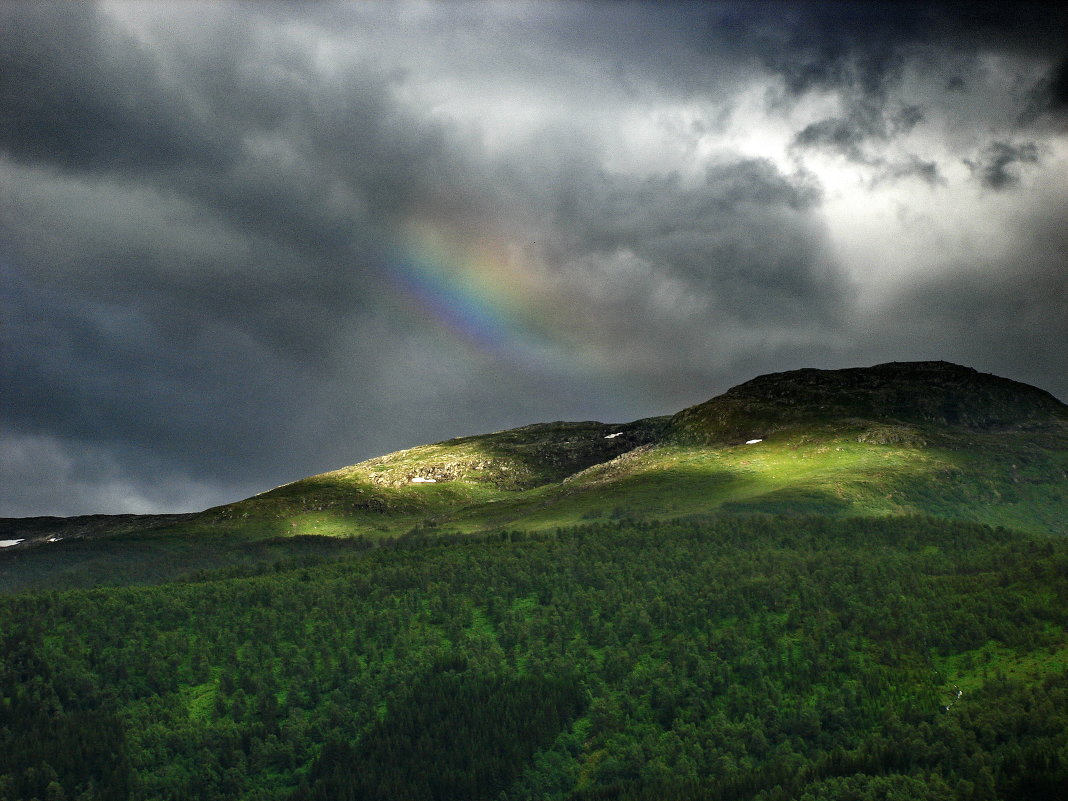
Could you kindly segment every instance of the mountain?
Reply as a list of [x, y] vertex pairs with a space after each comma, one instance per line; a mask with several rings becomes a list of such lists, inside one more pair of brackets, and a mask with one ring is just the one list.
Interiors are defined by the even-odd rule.
[[205, 514], [219, 523], [237, 520], [281, 521], [280, 532], [343, 534], [354, 526], [364, 533], [398, 535], [416, 526], [468, 533], [511, 527], [532, 530], [615, 516], [661, 519], [710, 512], [820, 513], [837, 515], [926, 513], [1035, 530], [1068, 530], [1068, 408], [1042, 389], [944, 362], [914, 362], [844, 370], [801, 370], [762, 376], [672, 416], [615, 425], [592, 422], [543, 424], [409, 449], [299, 481]]
[[835, 370], [805, 369], [761, 376], [731, 389], [709, 401], [678, 413], [672, 420], [674, 431], [705, 444], [736, 444], [755, 432], [769, 433], [819, 425], [839, 426], [853, 422], [1002, 432], [1068, 420], [1068, 408], [1049, 393], [1032, 386], [943, 361], [895, 362], [870, 367]]
[[[137, 565], [138, 580], [172, 575], [158, 565], [176, 564], [189, 571], [313, 546], [279, 543], [294, 535], [381, 539], [420, 533], [469, 535], [504, 529], [534, 531], [614, 519], [666, 520], [695, 515], [747, 514], [853, 516], [928, 514], [1037, 532], [1068, 533], [1068, 407], [1042, 389], [945, 362], [909, 362], [840, 370], [804, 369], [761, 376], [677, 414], [625, 423], [554, 422], [419, 446], [290, 483], [238, 502], [191, 515], [8, 519], [0, 522], [0, 539], [24, 541], [0, 553], [0, 586], [23, 586], [59, 573], [82, 573], [82, 581], [108, 581], [116, 560]], [[316, 550], [344, 547], [341, 543], [325, 543]]]
[[0, 538], [27, 540], [0, 555], [0, 798], [105, 801], [392, 799], [849, 801], [898, 798], [919, 801], [1053, 801], [1068, 787], [1068, 568], [1065, 407], [1042, 390], [940, 362], [833, 371], [797, 370], [758, 378], [675, 415], [621, 424], [549, 423], [418, 447], [313, 477], [195, 515], [7, 520]]

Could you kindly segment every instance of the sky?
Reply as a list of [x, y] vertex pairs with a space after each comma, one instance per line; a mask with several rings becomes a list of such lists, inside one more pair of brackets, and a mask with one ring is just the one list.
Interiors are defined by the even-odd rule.
[[836, 368], [940, 358], [1036, 385], [1068, 401], [1068, 16], [1047, 4], [819, 3], [157, 3], [125, 1], [99, 3], [4, 3], [0, 8], [0, 516], [196, 511], [404, 447], [553, 420], [625, 421], [679, 411], [760, 374], [803, 367]]

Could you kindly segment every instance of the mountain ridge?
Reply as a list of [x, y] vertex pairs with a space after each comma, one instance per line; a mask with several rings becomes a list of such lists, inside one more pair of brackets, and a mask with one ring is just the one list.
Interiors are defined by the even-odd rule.
[[762, 375], [736, 386], [707, 401], [684, 410], [671, 417], [673, 428], [683, 436], [707, 443], [737, 439], [758, 423], [778, 431], [792, 424], [856, 418], [894, 424], [922, 423], [990, 430], [1002, 426], [1068, 419], [1068, 408], [1048, 392], [1036, 387], [945, 361], [887, 362], [870, 367], [823, 370], [809, 368]]
[[[523, 435], [548, 431], [552, 434], [578, 432], [617, 440], [599, 451], [603, 458], [578, 467], [576, 473], [617, 458], [630, 450], [661, 441], [711, 443], [741, 445], [759, 433], [768, 434], [788, 428], [790, 423], [865, 422], [884, 425], [937, 424], [989, 430], [999, 426], [1068, 423], [1068, 407], [1040, 388], [942, 360], [911, 362], [889, 362], [868, 367], [827, 370], [808, 368], [761, 375], [735, 386], [717, 396], [673, 414], [640, 419], [625, 423], [602, 423], [598, 421], [537, 423], [485, 434], [464, 436], [386, 454], [319, 475], [331, 475], [350, 471], [359, 465], [378, 466], [397, 461], [400, 455], [431, 447], [446, 447], [491, 439], [521, 447], [536, 448]], [[897, 388], [887, 402], [845, 405], [830, 409], [820, 405], [819, 414], [807, 413], [818, 396], [812, 389], [855, 390], [874, 378], [878, 389]], [[729, 404], [740, 419], [728, 435], [701, 438], [693, 425], [714, 410]], [[970, 404], [948, 396], [946, 389], [961, 387], [967, 377], [986, 394]], [[779, 405], [783, 397], [794, 399], [787, 407], [801, 408], [801, 414], [785, 414], [771, 422], [758, 414]], [[941, 379], [923, 388], [937, 391], [936, 397], [923, 399], [914, 386], [902, 386], [909, 373], [916, 378]], [[597, 449], [586, 447], [579, 458], [549, 459], [559, 466], [588, 461]], [[436, 476], [432, 471], [407, 476], [451, 480], [457, 476], [446, 470]], [[553, 436], [548, 445], [573, 444], [568, 438]], [[1011, 404], [1012, 393], [1017, 393], [1027, 402]], [[554, 475], [552, 480], [563, 480], [573, 474]], [[803, 396], [807, 404], [800, 404], [798, 396]], [[838, 377], [847, 379], [833, 386]]]
[[295, 481], [236, 502], [185, 515], [85, 516], [69, 519], [23, 518], [0, 520], [0, 539], [24, 539], [20, 545], [0, 550], [0, 559], [41, 546], [57, 549], [56, 539], [214, 537], [239, 543], [303, 535], [398, 537], [417, 530], [470, 534], [503, 529], [538, 530], [608, 518], [666, 519], [705, 514], [829, 514], [833, 516], [927, 514], [1036, 531], [1068, 532], [1068, 405], [1040, 388], [947, 362], [925, 360], [832, 370], [806, 368], [758, 376], [675, 414], [616, 424], [593, 421], [541, 423], [413, 447]]

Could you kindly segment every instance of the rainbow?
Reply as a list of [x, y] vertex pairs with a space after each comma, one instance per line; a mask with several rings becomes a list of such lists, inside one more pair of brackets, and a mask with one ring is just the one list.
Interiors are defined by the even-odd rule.
[[540, 272], [519, 247], [501, 237], [482, 234], [472, 237], [464, 237], [452, 226], [422, 219], [412, 219], [405, 224], [385, 260], [385, 274], [392, 287], [425, 317], [429, 318], [457, 340], [476, 350], [521, 361], [545, 361], [560, 342], [560, 335], [552, 321], [550, 293], [538, 282]]

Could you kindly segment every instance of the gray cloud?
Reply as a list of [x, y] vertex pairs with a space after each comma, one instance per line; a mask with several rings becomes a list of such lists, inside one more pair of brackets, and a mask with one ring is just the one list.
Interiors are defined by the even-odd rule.
[[[764, 42], [778, 46], [765, 49], [765, 62], [784, 77], [788, 89], [797, 95], [818, 88], [848, 86], [867, 98], [886, 96], [893, 84], [901, 79], [906, 62], [922, 57], [921, 48], [931, 48], [937, 51], [955, 51], [968, 57], [979, 52], [998, 52], [1009, 55], [1060, 54], [1063, 48], [1063, 32], [1067, 15], [1062, 11], [1052, 11], [1046, 3], [1028, 2], [1008, 6], [999, 2], [805, 4], [787, 11], [788, 25], [766, 26]], [[781, 14], [784, 8], [771, 4], [762, 11], [769, 15]]]
[[[710, 166], [698, 186], [683, 187], [675, 177], [641, 180], [584, 176], [566, 188], [557, 213], [560, 226], [578, 246], [567, 250], [585, 255], [625, 250], [658, 267], [655, 280], [672, 277], [685, 281], [697, 296], [709, 300], [718, 312], [735, 318], [766, 322], [796, 321], [818, 309], [826, 316], [838, 289], [820, 261], [818, 224], [808, 212], [818, 199], [813, 187], [791, 181], [766, 161], [745, 160]], [[809, 305], [802, 313], [799, 300]]]
[[883, 167], [882, 174], [876, 177], [874, 181], [887, 180], [894, 180], [904, 178], [916, 178], [930, 185], [936, 185], [944, 182], [937, 163], [933, 161], [924, 160], [914, 156], [888, 164], [878, 165]]
[[[868, 320], [869, 330], [884, 340], [884, 352], [948, 353], [948, 358], [1003, 375], [1010, 365], [1013, 377], [1043, 387], [1063, 400], [1068, 399], [1068, 350], [1064, 347], [1068, 339], [1068, 277], [1063, 254], [1068, 251], [1068, 236], [1063, 225], [1068, 206], [1063, 197], [1057, 203], [1045, 208], [1018, 232], [1006, 250], [1011, 256], [988, 258], [978, 263], [960, 263], [950, 270], [921, 279], [887, 302], [879, 319]], [[1015, 258], [1020, 252], [1028, 254], [1026, 259]]]
[[[886, 4], [862, 3], [849, 5], [803, 6], [795, 25], [770, 38], [765, 64], [781, 77], [786, 95], [777, 102], [789, 103], [815, 93], [834, 91], [840, 96], [840, 113], [812, 122], [797, 133], [793, 144], [799, 148], [820, 148], [876, 170], [880, 181], [912, 176], [935, 184], [942, 179], [937, 163], [909, 150], [888, 158], [886, 145], [905, 137], [932, 115], [946, 114], [945, 93], [965, 93], [975, 82], [982, 83], [989, 67], [982, 57], [994, 54], [1026, 61], [1050, 59], [1061, 54], [1068, 16], [1029, 2], [1010, 7], [994, 3]], [[1030, 94], [1017, 88], [1011, 98], [998, 98], [1016, 108], [1005, 121], [998, 120], [996, 108], [984, 108], [980, 112], [987, 126], [993, 125], [1012, 135], [1023, 120], [1035, 120], [1037, 106], [1055, 105], [1056, 69]], [[940, 79], [940, 93], [916, 80], [917, 70]], [[994, 182], [1003, 176], [995, 170]]]
[[868, 105], [855, 110], [849, 118], [827, 118], [810, 124], [797, 133], [793, 141], [794, 150], [819, 149], [836, 154], [856, 164], [871, 168], [871, 180], [872, 184], [908, 178], [914, 178], [933, 185], [943, 181], [937, 161], [922, 158], [913, 153], [905, 153], [889, 158], [879, 153], [889, 141], [902, 134], [906, 134], [924, 119], [924, 112], [917, 106], [904, 106], [888, 117], [883, 110]]
[[829, 118], [810, 124], [797, 134], [794, 141], [799, 146], [818, 146], [831, 148], [854, 160], [863, 162], [869, 160], [863, 153], [862, 146], [870, 140], [885, 142], [895, 136], [908, 133], [924, 119], [924, 111], [917, 105], [905, 105], [888, 115], [884, 110], [871, 105], [864, 105], [855, 109], [849, 118]]
[[52, 163], [67, 168], [106, 170], [147, 170], [194, 164], [216, 170], [234, 157], [224, 135], [213, 129], [177, 87], [167, 85], [151, 53], [145, 52], [133, 39], [103, 18], [89, 5], [17, 4], [7, 4], [1, 12], [4, 32], [0, 42], [0, 93], [6, 110], [0, 119], [0, 142], [11, 157], [24, 161]]
[[1065, 57], [1051, 72], [1049, 82], [1050, 107], [1058, 111], [1068, 108], [1068, 57]]
[[984, 187], [995, 190], [1002, 190], [1019, 183], [1018, 165], [1035, 164], [1039, 163], [1039, 147], [1033, 142], [1012, 143], [1003, 141], [995, 141], [986, 146], [975, 160], [965, 160], [975, 177]]
[[[945, 245], [910, 273], [873, 279], [923, 225], [967, 225], [990, 209], [963, 193], [962, 170], [1013, 203], [1021, 167], [1041, 185], [1046, 208], [1059, 208], [1065, 194], [1043, 171], [1064, 162], [1042, 115], [1020, 122], [1031, 99], [1021, 87], [1042, 85], [1047, 109], [1057, 104], [1064, 54], [1047, 29], [1059, 20], [1028, 7], [1011, 19], [991, 7], [974, 14], [950, 7], [709, 5], [365, 4], [155, 6], [8, 4], [0, 13], [0, 185], [4, 471], [0, 514], [197, 509], [402, 446], [546, 419], [625, 419], [674, 411], [761, 372], [805, 365], [831, 367], [891, 359], [953, 358], [1062, 391], [1064, 323], [1052, 307], [1065, 250], [1049, 220], [1021, 199], [1014, 260], [967, 273], [963, 245]], [[903, 238], [896, 248], [873, 244], [867, 262], [842, 256], [858, 220], [840, 217], [845, 191], [862, 221], [867, 208], [892, 207]], [[1027, 354], [1023, 345], [1038, 330], [1053, 346]], [[969, 339], [966, 320], [995, 320]], [[998, 69], [976, 69], [993, 52]], [[979, 125], [993, 144], [970, 139]]]

